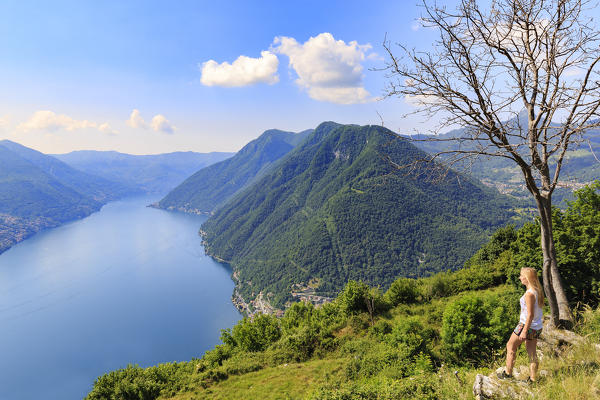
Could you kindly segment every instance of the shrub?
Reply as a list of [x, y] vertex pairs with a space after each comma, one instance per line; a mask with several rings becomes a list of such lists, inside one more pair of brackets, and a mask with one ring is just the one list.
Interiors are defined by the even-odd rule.
[[197, 369], [201, 371], [212, 368], [222, 365], [223, 361], [228, 359], [232, 353], [231, 346], [225, 344], [223, 345], [218, 345], [212, 350], [207, 351], [202, 358]]
[[355, 314], [361, 312], [368, 312], [366, 300], [368, 298], [370, 289], [368, 285], [363, 282], [359, 282], [350, 280], [345, 286], [339, 295], [337, 299], [343, 312], [347, 315]]
[[386, 300], [393, 306], [400, 304], [409, 304], [418, 302], [421, 297], [421, 291], [417, 281], [409, 278], [400, 278], [395, 281], [392, 284], [385, 294]]
[[370, 334], [376, 338], [380, 340], [384, 340], [386, 335], [390, 334], [392, 332], [393, 326], [390, 322], [387, 321], [382, 319], [376, 322], [375, 325], [370, 328]]
[[495, 350], [500, 348], [508, 338], [512, 328], [518, 321], [518, 315], [516, 311], [517, 296], [510, 292], [504, 295], [492, 295], [485, 297], [474, 294], [469, 294], [449, 304], [444, 311], [441, 335], [444, 351], [449, 360], [460, 363], [480, 364], [492, 358]]
[[386, 337], [386, 341], [393, 346], [404, 345], [408, 353], [408, 357], [413, 357], [420, 353], [429, 353], [428, 345], [430, 344], [436, 332], [429, 328], [425, 328], [420, 322], [418, 317], [410, 317], [401, 320], [398, 324], [394, 326], [391, 333]]
[[222, 330], [221, 339], [225, 344], [233, 347], [237, 346], [244, 351], [256, 352], [265, 350], [271, 344], [278, 340], [281, 335], [281, 331], [278, 320], [275, 316], [263, 314], [255, 314], [252, 319], [245, 317], [234, 326], [232, 330], [228, 329]]
[[193, 373], [193, 363], [168, 363], [144, 369], [136, 365], [130, 365], [125, 368], [117, 370], [101, 376], [95, 381], [93, 389], [86, 398], [86, 400], [110, 400], [114, 399], [131, 400], [153, 400], [157, 398], [162, 394], [172, 395], [185, 388]]
[[336, 299], [341, 311], [347, 316], [363, 312], [373, 313], [373, 315], [389, 310], [390, 306], [378, 288], [371, 288], [363, 282], [350, 280], [340, 293]]

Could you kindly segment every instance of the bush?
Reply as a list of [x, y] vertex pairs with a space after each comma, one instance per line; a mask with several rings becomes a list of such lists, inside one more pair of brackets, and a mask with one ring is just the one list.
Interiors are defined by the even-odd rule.
[[444, 311], [441, 335], [444, 352], [450, 361], [461, 363], [480, 364], [491, 359], [497, 349], [501, 348], [510, 335], [511, 330], [518, 321], [518, 315], [516, 309], [518, 303], [516, 295], [509, 293], [505, 295], [492, 295], [485, 297], [473, 294], [466, 295], [460, 299], [449, 304]]
[[452, 273], [448, 272], [441, 272], [428, 278], [424, 278], [424, 284], [423, 293], [426, 299], [430, 300], [432, 299], [446, 297], [453, 294], [452, 289], [450, 284], [452, 277]]
[[185, 388], [190, 381], [193, 371], [193, 362], [189, 363], [168, 363], [144, 369], [136, 365], [130, 365], [125, 368], [113, 371], [98, 378], [95, 382], [92, 391], [87, 395], [86, 400], [111, 400], [115, 399], [124, 400], [153, 400], [159, 397], [161, 394], [172, 395]]
[[230, 345], [223, 344], [225, 345], [218, 345], [212, 350], [207, 351], [202, 358], [197, 368], [198, 371], [202, 371], [206, 369], [214, 368], [218, 366], [222, 365], [223, 361], [231, 357], [232, 351]]
[[368, 312], [366, 300], [368, 298], [370, 289], [368, 285], [363, 282], [359, 282], [350, 280], [338, 296], [337, 299], [343, 312], [347, 315], [355, 314], [361, 312]]
[[392, 284], [385, 294], [385, 299], [393, 306], [400, 304], [408, 304], [417, 303], [421, 298], [421, 291], [417, 281], [409, 278], [400, 278], [395, 281]]
[[[347, 316], [363, 312], [372, 312], [374, 315], [389, 310], [390, 306], [378, 288], [371, 288], [363, 282], [350, 280], [338, 296], [336, 300], [342, 312]], [[372, 310], [368, 309], [372, 306]]]
[[238, 347], [244, 351], [256, 352], [265, 350], [270, 345], [279, 339], [281, 335], [281, 331], [278, 320], [275, 316], [263, 314], [255, 314], [252, 319], [245, 317], [234, 326], [232, 330], [228, 329], [222, 330], [221, 339], [225, 344], [234, 347]]
[[384, 340], [386, 336], [392, 332], [393, 326], [391, 323], [383, 319], [376, 322], [375, 325], [370, 328], [370, 334], [379, 340]]
[[430, 345], [435, 334], [434, 329], [426, 328], [419, 322], [419, 317], [410, 317], [401, 320], [398, 324], [394, 326], [391, 333], [386, 338], [386, 342], [393, 346], [404, 345], [409, 357], [413, 357], [420, 353], [428, 354], [430, 351], [428, 345]]

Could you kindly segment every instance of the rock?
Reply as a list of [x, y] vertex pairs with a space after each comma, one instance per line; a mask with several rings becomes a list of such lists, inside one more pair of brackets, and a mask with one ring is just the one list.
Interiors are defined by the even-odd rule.
[[[555, 328], [550, 323], [549, 319], [544, 322], [542, 334], [540, 339], [538, 342], [538, 346], [543, 350], [550, 348], [556, 353], [562, 348], [567, 345], [571, 346], [574, 345], [579, 344], [585, 340], [585, 338], [569, 330]], [[600, 351], [600, 344], [595, 344], [596, 348]]]
[[525, 382], [513, 379], [509, 380], [501, 380], [496, 377], [497, 373], [502, 371], [505, 367], [502, 367], [497, 370], [488, 376], [480, 374], [476, 376], [473, 388], [473, 393], [476, 400], [491, 399], [528, 399], [533, 397], [532, 393]]

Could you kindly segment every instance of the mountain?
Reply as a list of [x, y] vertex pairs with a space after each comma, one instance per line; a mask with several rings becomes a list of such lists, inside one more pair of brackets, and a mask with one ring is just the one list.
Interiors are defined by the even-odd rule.
[[135, 155], [125, 154], [113, 151], [94, 151], [86, 150], [52, 155], [56, 158], [79, 170], [99, 176], [109, 180], [122, 183], [135, 190], [147, 193], [166, 193], [199, 169], [233, 156], [233, 153], [215, 152], [209, 153], [179, 152], [151, 155]]
[[87, 173], [72, 167], [54, 157], [42, 153], [19, 144], [8, 140], [0, 141], [1, 146], [31, 163], [57, 180], [76, 191], [91, 197], [95, 200], [104, 203], [128, 195], [141, 193], [138, 189], [93, 174]]
[[292, 298], [291, 291], [312, 291], [327, 296], [340, 290], [348, 280], [352, 279], [386, 287], [398, 276], [425, 276], [438, 271], [458, 268], [476, 251], [494, 229], [510, 220], [515, 202], [466, 177], [449, 170], [444, 180], [436, 182], [437, 174], [434, 166], [398, 171], [386, 159], [386, 155], [398, 164], [407, 164], [426, 155], [406, 140], [379, 126], [341, 125], [328, 122], [322, 124], [298, 146], [280, 160], [259, 179], [235, 196], [204, 223], [201, 229], [209, 254], [231, 263], [237, 283], [237, 292], [242, 298], [281, 307]]
[[[553, 203], [563, 208], [567, 205], [563, 200], [573, 200], [572, 192], [592, 182], [600, 176], [600, 129], [593, 129], [585, 133], [585, 141], [579, 144], [575, 143], [566, 154], [561, 171], [559, 184], [553, 195]], [[521, 170], [513, 161], [500, 157], [481, 157], [472, 163], [458, 164], [455, 168], [467, 171], [474, 177], [488, 186], [496, 188], [503, 193], [528, 200], [531, 206], [535, 206], [533, 199], [525, 187]], [[410, 137], [415, 145], [429, 153], [434, 154], [439, 152], [461, 148], [469, 149], [469, 142], [460, 142], [448, 141], [453, 138], [465, 136], [463, 129], [457, 129], [446, 133], [434, 136], [428, 135], [414, 135]]]
[[170, 209], [175, 209], [188, 212], [209, 213], [265, 172], [272, 164], [290, 151], [312, 132], [312, 130], [295, 133], [272, 129], [266, 131], [258, 138], [250, 142], [231, 158], [201, 169], [174, 189], [158, 203], [159, 208]]
[[99, 209], [104, 203], [121, 195], [125, 189], [120, 185], [73, 169], [56, 159], [10, 141], [0, 141], [0, 254], [14, 244], [45, 228], [57, 226], [64, 222], [86, 216]]

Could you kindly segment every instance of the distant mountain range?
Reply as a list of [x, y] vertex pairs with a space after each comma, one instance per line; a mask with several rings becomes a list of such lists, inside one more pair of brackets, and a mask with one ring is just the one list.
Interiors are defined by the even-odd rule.
[[199, 170], [174, 189], [157, 204], [159, 208], [177, 210], [194, 213], [210, 213], [223, 203], [263, 174], [272, 164], [290, 151], [313, 131], [311, 130], [295, 133], [272, 129], [266, 131], [258, 138], [250, 142], [232, 157], [228, 159]]
[[57, 226], [65, 222], [84, 217], [98, 210], [107, 202], [127, 196], [167, 191], [175, 186], [197, 169], [230, 156], [230, 153], [213, 153], [205, 154], [188, 152], [143, 156], [136, 156], [112, 152], [80, 151], [54, 157], [44, 154], [11, 141], [3, 140], [0, 144], [0, 254], [16, 243], [43, 229]]
[[[600, 177], [600, 130], [596, 129], [586, 132], [585, 141], [577, 146], [573, 145], [566, 155], [566, 161], [562, 166], [559, 186], [553, 195], [553, 201], [555, 205], [563, 207], [567, 205], [562, 201], [572, 199], [572, 191], [592, 182]], [[455, 165], [458, 169], [464, 170], [488, 186], [497, 188], [500, 192], [528, 200], [533, 206], [533, 199], [525, 187], [521, 171], [515, 163], [510, 160], [499, 157], [481, 157], [474, 162]], [[469, 144], [464, 142], [459, 143], [447, 140], [463, 136], [463, 129], [459, 129], [435, 136], [427, 135], [414, 135], [409, 137], [416, 146], [431, 154], [449, 150], [456, 149], [460, 146], [464, 149], [468, 148]]]
[[54, 157], [77, 169], [126, 185], [131, 189], [146, 193], [156, 193], [163, 194], [168, 192], [178, 185], [195, 172], [202, 168], [231, 157], [234, 153], [218, 152], [207, 153], [185, 152], [178, 152], [153, 155], [133, 155], [110, 151], [94, 151], [86, 150], [62, 154], [53, 154]]
[[54, 158], [10, 141], [0, 141], [0, 253], [12, 245], [42, 229], [57, 226], [64, 222], [86, 216], [99, 209], [105, 203], [129, 193], [129, 189], [124, 185], [106, 180], [77, 170]]
[[419, 277], [443, 270], [458, 268], [483, 244], [493, 230], [509, 221], [514, 214], [515, 200], [501, 195], [471, 179], [451, 171], [443, 182], [433, 182], [432, 170], [422, 169], [401, 172], [394, 169], [384, 155], [401, 164], [423, 157], [424, 153], [406, 140], [379, 126], [340, 125], [329, 122], [322, 124], [291, 151], [273, 164], [215, 212], [201, 227], [207, 251], [217, 258], [231, 263], [237, 283], [237, 293], [247, 301], [268, 302], [279, 308], [293, 298], [292, 292], [312, 290], [325, 296], [335, 294], [349, 279], [362, 280], [385, 288], [399, 276]]

